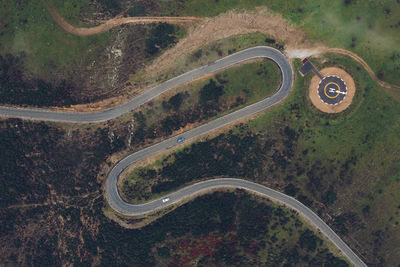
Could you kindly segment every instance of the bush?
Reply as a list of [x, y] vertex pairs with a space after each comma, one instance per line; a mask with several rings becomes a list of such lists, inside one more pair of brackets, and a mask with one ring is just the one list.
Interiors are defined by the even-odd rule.
[[299, 241], [301, 248], [311, 251], [315, 251], [315, 250], [317, 247], [317, 239], [318, 239], [311, 230], [307, 229], [301, 234]]
[[209, 83], [204, 86], [200, 91], [200, 103], [204, 105], [205, 104], [210, 101], [214, 102], [218, 102], [219, 98], [223, 93], [223, 87], [221, 86], [217, 86], [216, 82], [214, 80], [210, 79]]
[[159, 257], [166, 258], [170, 258], [170, 252], [168, 248], [169, 247], [160, 247], [162, 248], [157, 248], [157, 253], [161, 256]]
[[331, 205], [335, 202], [337, 198], [336, 193], [332, 190], [334, 189], [329, 189], [325, 194], [322, 199], [322, 202], [326, 205]]
[[121, 10], [120, 0], [97, 0], [98, 3], [102, 6], [104, 11], [110, 12], [113, 15], [115, 15], [122, 11]]
[[153, 56], [158, 53], [161, 49], [168, 47], [170, 45], [175, 43], [177, 39], [174, 34], [175, 34], [175, 30], [174, 26], [166, 23], [161, 23], [158, 25], [150, 31], [148, 38], [146, 40], [146, 47], [145, 49], [147, 53], [151, 56]]
[[141, 2], [136, 2], [133, 7], [129, 8], [127, 12], [129, 16], [135, 17], [136, 16], [145, 16], [146, 14], [146, 9], [145, 5]]

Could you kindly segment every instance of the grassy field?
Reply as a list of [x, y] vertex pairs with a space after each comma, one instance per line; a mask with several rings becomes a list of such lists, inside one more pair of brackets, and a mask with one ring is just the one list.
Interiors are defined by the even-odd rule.
[[[88, 37], [80, 37], [67, 33], [55, 23], [50, 15], [45, 8], [41, 1], [8, 1], [3, 3], [0, 12], [0, 33], [0, 54], [10, 53], [16, 56], [23, 54], [26, 68], [35, 77], [52, 81], [55, 78], [49, 77], [49, 73], [56, 74], [54, 69], [58, 69], [58, 76], [62, 73], [70, 73], [72, 64], [77, 62], [88, 61], [94, 58], [114, 35], [112, 31], [105, 33]], [[88, 3], [91, 1], [82, 1], [78, 2], [53, 0], [48, 2], [69, 22], [79, 27], [81, 17], [89, 16], [93, 10]]]
[[266, 6], [272, 10], [281, 14], [295, 25], [306, 30], [310, 38], [320, 40], [331, 47], [341, 47], [355, 52], [365, 60], [382, 80], [400, 85], [400, 50], [399, 46], [400, 40], [399, 28], [400, 4], [396, 1], [392, 0], [376, 1], [372, 0], [364, 1], [350, 1], [337, 0], [333, 1], [325, 0], [321, 1], [303, 0], [288, 1], [274, 0], [270, 1], [256, 0], [239, 0], [235, 1], [227, 0], [216, 1], [212, 0], [199, 1], [193, 0], [178, 2], [162, 1], [163, 10], [172, 14], [176, 14], [200, 16], [214, 16], [232, 9], [246, 10], [260, 6]]

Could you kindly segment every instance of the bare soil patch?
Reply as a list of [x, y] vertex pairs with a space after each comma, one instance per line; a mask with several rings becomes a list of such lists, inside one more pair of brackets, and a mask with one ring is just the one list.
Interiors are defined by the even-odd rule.
[[200, 23], [191, 27], [188, 31], [187, 37], [178, 42], [176, 46], [167, 51], [146, 68], [146, 72], [155, 73], [174, 64], [179, 57], [193, 51], [199, 47], [220, 39], [227, 38], [234, 35], [253, 33], [258, 32], [270, 35], [277, 39], [277, 41], [284, 42], [286, 46], [295, 47], [306, 47], [310, 45], [305, 38], [306, 35], [304, 31], [291, 26], [288, 23], [281, 15], [273, 13], [265, 8], [259, 8], [254, 11], [244, 12], [231, 11], [212, 18], [206, 18]]
[[149, 24], [153, 23], [166, 22], [172, 24], [184, 25], [183, 24], [196, 22], [201, 20], [200, 18], [192, 17], [124, 17], [120, 16], [120, 15], [108, 20], [104, 23], [90, 28], [81, 27], [75, 27], [67, 22], [55, 9], [51, 7], [47, 4], [46, 7], [48, 11], [51, 15], [55, 22], [66, 31], [72, 34], [83, 36], [87, 36], [101, 33], [109, 30], [115, 27], [125, 24]]
[[[170, 49], [160, 56], [150, 65], [144, 71], [150, 76], [156, 76], [172, 67], [176, 64], [178, 58], [191, 52], [200, 47], [217, 40], [240, 34], [253, 33], [258, 32], [270, 35], [277, 39], [277, 41], [284, 42], [286, 47], [285, 52], [289, 58], [293, 58], [302, 57], [329, 52], [344, 54], [349, 56], [361, 63], [375, 81], [381, 86], [388, 89], [395, 93], [394, 96], [398, 96], [398, 86], [388, 84], [378, 79], [375, 74], [365, 61], [357, 55], [350, 51], [339, 48], [327, 48], [324, 44], [313, 41], [306, 40], [306, 35], [304, 31], [289, 25], [287, 21], [279, 14], [272, 13], [265, 7], [256, 9], [255, 11], [243, 12], [231, 11], [212, 18], [201, 19], [193, 17], [131, 17], [125, 18], [118, 16], [92, 28], [77, 28], [66, 22], [51, 6], [46, 7], [56, 22], [65, 30], [71, 33], [85, 36], [106, 31], [112, 28], [126, 23], [139, 24], [158, 22], [165, 22], [177, 24], [186, 24], [190, 22], [199, 22], [189, 27], [187, 37], [178, 42], [176, 46]], [[54, 109], [69, 111], [95, 111], [110, 108], [125, 102], [132, 97], [132, 93], [128, 93], [109, 99], [94, 103], [77, 105], [66, 108], [56, 108]], [[122, 90], [125, 92], [130, 92], [134, 89], [130, 85]], [[147, 88], [137, 88], [135, 93], [136, 95]]]
[[344, 100], [340, 103], [336, 105], [330, 105], [325, 103], [319, 98], [318, 93], [318, 85], [320, 81], [319, 77], [315, 75], [312, 79], [309, 88], [309, 96], [311, 101], [314, 105], [316, 107], [320, 110], [327, 113], [338, 113], [343, 111], [349, 107], [355, 94], [355, 90], [356, 90], [354, 81], [352, 77], [348, 73], [341, 69], [336, 67], [329, 67], [321, 70], [320, 73], [324, 76], [328, 76], [335, 75], [343, 79], [346, 84], [347, 88], [347, 94]]

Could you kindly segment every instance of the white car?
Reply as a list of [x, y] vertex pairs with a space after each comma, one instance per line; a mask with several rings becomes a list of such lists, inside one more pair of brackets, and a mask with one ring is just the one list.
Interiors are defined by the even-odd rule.
[[168, 202], [170, 199], [168, 196], [167, 198], [163, 198], [162, 201], [164, 203]]

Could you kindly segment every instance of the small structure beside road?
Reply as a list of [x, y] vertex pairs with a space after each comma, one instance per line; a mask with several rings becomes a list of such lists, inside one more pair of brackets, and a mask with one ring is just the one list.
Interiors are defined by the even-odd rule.
[[303, 65], [301, 67], [299, 71], [302, 76], [304, 76], [311, 71], [313, 71], [322, 81], [323, 77], [310, 61], [309, 62], [308, 58], [304, 58], [302, 61]]

